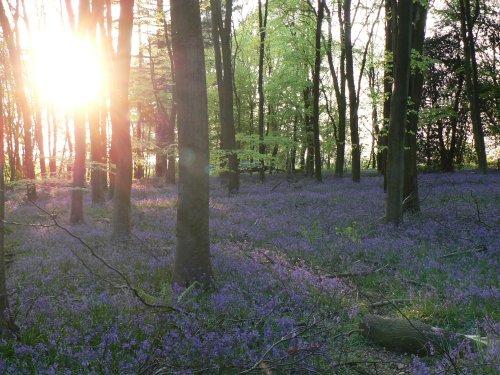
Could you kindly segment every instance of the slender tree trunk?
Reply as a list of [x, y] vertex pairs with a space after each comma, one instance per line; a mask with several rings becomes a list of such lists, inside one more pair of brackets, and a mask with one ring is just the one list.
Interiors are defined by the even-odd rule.
[[321, 61], [322, 57], [321, 50], [322, 24], [324, 16], [325, 0], [318, 0], [318, 8], [315, 41], [315, 46], [316, 50], [315, 55], [315, 62], [312, 93], [313, 95], [313, 116], [312, 120], [313, 124], [314, 140], [314, 153], [315, 173], [315, 177], [318, 182], [322, 182], [322, 169], [320, 141], [319, 120], [319, 107], [320, 87], [321, 65]]
[[173, 283], [186, 286], [196, 281], [208, 284], [212, 277], [209, 236], [209, 182], [208, 169], [209, 165], [208, 112], [203, 42], [199, 1], [171, 0], [172, 39], [176, 72], [176, 96], [178, 112], [179, 148], [179, 193], [177, 213], [177, 245], [174, 263]]
[[233, 76], [231, 45], [232, 13], [232, 0], [226, 0], [226, 5], [224, 23], [222, 20], [222, 14], [220, 0], [211, 0], [212, 16], [212, 29], [216, 61], [217, 75], [219, 94], [219, 99], [221, 118], [221, 141], [222, 149], [227, 152], [228, 162], [227, 184], [229, 193], [236, 193], [239, 189], [239, 182], [238, 159], [235, 153], [236, 149], [236, 145], [234, 119]]
[[[100, 204], [105, 201], [104, 192], [104, 186], [102, 179], [106, 174], [102, 172], [107, 168], [103, 168], [104, 164], [101, 129], [102, 127], [101, 118], [100, 97], [95, 100], [94, 99], [88, 109], [89, 115], [90, 147], [91, 157], [91, 176], [92, 198], [92, 204]], [[95, 43], [97, 28], [99, 25], [103, 25], [104, 7], [102, 0], [92, 0], [92, 10], [89, 31], [90, 40]]]
[[386, 220], [390, 223], [399, 224], [402, 219], [403, 209], [404, 157], [405, 132], [407, 116], [408, 88], [409, 84], [410, 66], [412, 3], [411, 1], [401, 1], [398, 5], [396, 14], [397, 20], [396, 41], [394, 69], [394, 89], [392, 95], [388, 139], [387, 190], [386, 213]]
[[73, 178], [71, 194], [71, 199], [70, 222], [73, 225], [84, 221], [83, 213], [83, 191], [85, 184], [85, 165], [86, 147], [85, 134], [86, 120], [85, 115], [82, 109], [77, 109], [74, 116], [75, 156], [73, 167]]
[[383, 114], [383, 124], [378, 139], [378, 165], [379, 171], [384, 175], [384, 191], [387, 192], [387, 163], [388, 141], [388, 128], [390, 115], [393, 80], [393, 65], [394, 61], [393, 52], [393, 30], [396, 19], [393, 15], [396, 8], [395, 0], [385, 0], [385, 57], [384, 68], [383, 89], [384, 93]]
[[307, 177], [314, 177], [314, 134], [313, 125], [311, 121], [311, 87], [309, 86], [303, 89], [304, 105], [304, 125], [306, 144], [307, 150], [307, 154], [305, 163]]
[[25, 84], [22, 71], [22, 61], [20, 55], [20, 46], [15, 44], [11, 27], [7, 18], [3, 4], [3, 0], [0, 0], [0, 25], [3, 31], [4, 39], [7, 45], [8, 52], [15, 83], [16, 99], [22, 114], [24, 135], [24, 174], [26, 179], [30, 180], [27, 185], [27, 192], [28, 198], [32, 200], [36, 199], [35, 171], [33, 159], [32, 127], [32, 123], [31, 114], [26, 96], [25, 88]]
[[259, 153], [261, 154], [260, 165], [260, 170], [259, 174], [261, 182], [264, 182], [265, 177], [264, 168], [264, 156], [266, 148], [264, 142], [264, 102], [263, 75], [265, 46], [265, 42], [267, 29], [268, 7], [268, 0], [265, 0], [264, 7], [264, 14], [262, 8], [262, 0], [259, 0], [258, 7], [259, 5], [259, 28], [260, 36], [259, 59], [258, 88], [259, 97], [258, 110]]
[[[39, 153], [39, 162], [41, 175], [42, 179], [47, 177], [47, 173], [45, 159], [45, 152], [43, 132], [42, 119], [41, 110], [38, 103], [35, 106], [35, 137], [36, 143], [38, 147]], [[38, 98], [34, 99], [38, 101]]]
[[344, 0], [344, 18], [345, 38], [346, 72], [346, 76], [349, 95], [349, 122], [351, 137], [351, 147], [352, 179], [355, 183], [360, 181], [361, 163], [361, 155], [358, 122], [358, 103], [356, 91], [354, 72], [354, 65], [351, 35], [352, 23], [350, 11], [351, 5], [351, 0]]
[[115, 142], [113, 146], [116, 160], [116, 170], [113, 203], [113, 234], [117, 237], [130, 235], [131, 225], [131, 196], [132, 174], [132, 156], [129, 113], [128, 90], [130, 73], [131, 47], [134, 0], [120, 0], [120, 15], [119, 20], [117, 53], [114, 68], [113, 84], [111, 92], [111, 109], [112, 131]]
[[[403, 194], [404, 200], [404, 209], [415, 212], [420, 211], [417, 174], [417, 138], [419, 115], [419, 111], [421, 104], [424, 79], [423, 71], [417, 69], [411, 73], [409, 84], [409, 94], [410, 100], [405, 145], [404, 190]], [[425, 36], [425, 32], [427, 15], [427, 8], [416, 2], [413, 7], [413, 12], [412, 49], [422, 55]]]
[[[84, 105], [81, 105], [74, 110], [74, 126], [75, 148], [75, 158], [73, 166], [73, 179], [71, 195], [70, 223], [75, 224], [83, 222], [84, 218], [83, 211], [83, 191], [85, 183], [86, 138], [86, 118]], [[76, 34], [78, 38], [84, 38], [88, 30], [88, 24], [90, 17], [90, 13], [89, 0], [80, 0], [79, 5], [79, 19]], [[71, 12], [71, 7], [69, 4], [67, 7], [69, 15]]]
[[[328, 26], [329, 33], [327, 47], [327, 54], [329, 66], [333, 81], [339, 119], [338, 124], [338, 128], [335, 139], [336, 144], [335, 177], [343, 177], [345, 158], [346, 119], [347, 108], [346, 87], [345, 58], [345, 43], [341, 42], [341, 48], [339, 74], [337, 74], [333, 63], [332, 44], [332, 27], [331, 14], [329, 8], [325, 5], [325, 10], [327, 14]], [[342, 42], [344, 39], [344, 32], [343, 19], [340, 4], [338, 10], [339, 25], [341, 38]]]
[[[161, 144], [162, 155], [157, 155], [157, 161], [160, 160], [161, 164], [159, 167], [158, 173], [161, 169], [161, 175], [165, 177], [166, 184], [175, 184], [176, 180], [176, 153], [174, 152], [175, 138], [176, 110], [175, 87], [172, 91], [170, 114], [157, 97], [157, 103], [159, 107], [159, 114], [160, 120], [158, 132], [160, 136], [159, 141]], [[172, 52], [172, 46], [169, 28], [167, 23], [163, 6], [163, 0], [157, 0], [157, 9], [160, 21], [160, 25], [163, 29], [166, 46], [170, 64], [171, 81], [175, 83], [175, 65]], [[153, 64], [155, 62], [151, 60]]]
[[0, 86], [0, 333], [6, 332], [10, 334], [15, 334], [18, 330], [14, 323], [13, 319], [10, 313], [7, 288], [6, 283], [5, 243], [4, 239], [5, 201], [5, 184], [4, 177], [5, 161], [4, 138], [4, 127], [3, 94], [3, 88]]
[[[374, 169], [378, 167], [378, 158], [375, 152], [375, 147], [376, 141], [379, 136], [380, 130], [378, 122], [378, 113], [376, 93], [377, 78], [375, 72], [375, 67], [371, 66], [368, 73], [369, 77], [369, 84], [371, 96], [372, 112], [372, 139], [370, 157], [372, 164], [372, 168]], [[368, 167], [371, 166], [369, 162]]]
[[[479, 99], [479, 93], [478, 72], [475, 48], [475, 40], [473, 32], [474, 22], [471, 13], [471, 7], [470, 0], [459, 0], [460, 8], [460, 14], [462, 41], [464, 46], [466, 82], [466, 87], [467, 95], [469, 100], [473, 132], [476, 155], [478, 160], [479, 170], [483, 173], [487, 173], [487, 163], [484, 139], [484, 131], [482, 126]], [[479, 8], [475, 11], [479, 14]], [[479, 7], [479, 2], [476, 3]]]
[[136, 134], [137, 146], [135, 150], [136, 156], [136, 160], [134, 171], [134, 177], [137, 179], [144, 179], [144, 155], [143, 146], [144, 138], [142, 106], [140, 102], [137, 106], [138, 118], [135, 128], [136, 128]]

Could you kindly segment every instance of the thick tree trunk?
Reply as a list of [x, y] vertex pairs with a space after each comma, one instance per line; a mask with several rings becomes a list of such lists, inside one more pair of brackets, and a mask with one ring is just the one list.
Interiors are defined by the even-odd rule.
[[[417, 68], [411, 74], [409, 84], [409, 91], [410, 103], [409, 107], [405, 146], [404, 188], [403, 192], [404, 202], [404, 209], [409, 211], [416, 212], [420, 211], [417, 174], [417, 138], [419, 114], [422, 98], [422, 93], [424, 80], [424, 76], [421, 70]], [[412, 50], [417, 51], [421, 56], [423, 53], [423, 47], [425, 36], [427, 13], [427, 8], [416, 2], [413, 9]]]
[[399, 224], [402, 219], [403, 209], [404, 157], [405, 132], [407, 117], [408, 87], [409, 85], [410, 65], [412, 5], [411, 1], [401, 1], [398, 5], [397, 12], [393, 15], [397, 17], [396, 43], [394, 69], [394, 89], [392, 95], [388, 139], [387, 184], [386, 219], [388, 223]]
[[203, 42], [199, 1], [171, 0], [172, 40], [176, 70], [176, 96], [178, 112], [179, 162], [179, 192], [177, 214], [177, 244], [174, 263], [173, 283], [186, 286], [196, 281], [208, 284], [212, 276], [209, 235], [209, 181], [208, 170], [209, 164], [208, 111]]
[[133, 14], [134, 0], [120, 0], [120, 15], [119, 20], [117, 53], [114, 68], [114, 83], [111, 89], [111, 116], [114, 141], [113, 149], [116, 162], [116, 172], [114, 184], [113, 211], [113, 234], [117, 237], [130, 235], [131, 225], [131, 196], [132, 174], [132, 157], [129, 113], [128, 90], [130, 72], [131, 50], [131, 42], [133, 22]]
[[268, 0], [265, 0], [264, 9], [264, 14], [262, 10], [262, 0], [259, 0], [258, 4], [259, 12], [259, 29], [260, 35], [259, 58], [258, 85], [259, 100], [258, 105], [258, 122], [259, 144], [259, 153], [261, 154], [259, 175], [261, 182], [264, 182], [265, 177], [264, 168], [264, 156], [266, 149], [264, 142], [264, 105], [265, 97], [264, 99], [263, 79], [264, 71], [263, 73], [264, 64], [265, 42], [267, 29], [268, 7]]

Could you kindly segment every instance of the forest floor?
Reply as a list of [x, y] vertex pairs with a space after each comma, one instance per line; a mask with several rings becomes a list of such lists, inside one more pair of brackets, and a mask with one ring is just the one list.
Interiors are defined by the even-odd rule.
[[[174, 306], [177, 311], [148, 307], [132, 294], [121, 277], [98, 261], [81, 242], [58, 227], [8, 225], [6, 241], [9, 255], [7, 274], [11, 308], [20, 329], [19, 339], [0, 339], [0, 373], [87, 374], [239, 373], [398, 374], [463, 373], [494, 374], [500, 372], [499, 345], [500, 176], [497, 171], [484, 176], [469, 172], [450, 174], [422, 174], [419, 178], [421, 213], [407, 216], [399, 228], [383, 223], [385, 198], [380, 177], [363, 177], [360, 184], [328, 176], [322, 184], [306, 179], [287, 180], [283, 175], [268, 176], [265, 184], [259, 184], [257, 175], [242, 175], [240, 194], [229, 197], [216, 177], [211, 182], [210, 236], [215, 282], [208, 291], [194, 285], [184, 290], [170, 285], [175, 238], [176, 187], [160, 186], [149, 180], [133, 185], [133, 236], [120, 240], [111, 237], [111, 203], [92, 208], [86, 193], [86, 224], [69, 226], [69, 192], [66, 188], [40, 187], [38, 204], [125, 276], [144, 301], [150, 304]], [[392, 353], [365, 340], [358, 332], [358, 323], [366, 313], [415, 319], [456, 332], [493, 338], [488, 347], [475, 353], [468, 348], [445, 348], [428, 357]], [[6, 221], [30, 224], [53, 224], [50, 217], [25, 200], [21, 187], [7, 193]]]

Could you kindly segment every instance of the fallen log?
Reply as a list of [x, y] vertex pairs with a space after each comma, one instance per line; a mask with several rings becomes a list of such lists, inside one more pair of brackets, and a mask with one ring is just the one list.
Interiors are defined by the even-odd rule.
[[472, 348], [486, 345], [481, 341], [476, 340], [464, 335], [452, 332], [417, 321], [397, 318], [384, 317], [372, 314], [366, 314], [362, 319], [359, 326], [362, 335], [367, 339], [375, 344], [382, 346], [391, 351], [422, 355], [431, 355], [436, 352], [441, 354], [458, 345], [464, 341], [468, 341]]

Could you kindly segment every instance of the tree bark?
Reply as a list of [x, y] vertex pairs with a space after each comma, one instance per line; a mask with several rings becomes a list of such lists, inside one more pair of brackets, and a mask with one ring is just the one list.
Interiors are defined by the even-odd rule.
[[259, 12], [259, 31], [260, 35], [259, 56], [258, 86], [259, 99], [258, 106], [258, 122], [259, 144], [259, 154], [261, 155], [259, 176], [262, 183], [265, 179], [264, 166], [264, 156], [266, 149], [264, 142], [264, 104], [263, 75], [265, 46], [265, 42], [267, 29], [268, 7], [268, 0], [265, 0], [264, 7], [264, 14], [262, 8], [262, 0], [259, 0], [258, 6]]
[[114, 184], [113, 211], [113, 234], [117, 237], [130, 235], [131, 225], [131, 196], [132, 174], [132, 157], [129, 112], [128, 90], [130, 73], [131, 49], [131, 42], [133, 23], [133, 16], [134, 0], [120, 0], [120, 13], [118, 31], [118, 41], [116, 58], [114, 68], [113, 85], [111, 89], [111, 116], [114, 146], [113, 144], [116, 161], [116, 172]]
[[[474, 140], [476, 154], [478, 161], [479, 170], [483, 173], [487, 173], [487, 163], [484, 138], [484, 132], [481, 121], [481, 112], [479, 101], [479, 92], [478, 71], [476, 58], [474, 34], [473, 35], [474, 22], [472, 17], [470, 0], [459, 0], [462, 41], [464, 46], [466, 82], [466, 87], [467, 95], [469, 100]], [[479, 15], [479, 8], [475, 10]]]
[[206, 284], [210, 283], [212, 275], [210, 255], [209, 228], [209, 174], [208, 107], [203, 43], [199, 0], [170, 0], [172, 23], [172, 41], [176, 71], [176, 96], [178, 112], [179, 166], [179, 192], [177, 214], [177, 244], [174, 263], [173, 283], [186, 286], [196, 281]]
[[[102, 127], [105, 126], [101, 118], [100, 97], [95, 100], [94, 99], [89, 107], [90, 150], [91, 156], [91, 177], [92, 199], [92, 204], [100, 204], [105, 201], [104, 190], [104, 185], [102, 180], [105, 176], [105, 161], [102, 144]], [[97, 27], [104, 24], [103, 20], [104, 16], [104, 5], [102, 0], [92, 0], [92, 10], [89, 31], [89, 35], [92, 42], [96, 42], [96, 37]]]
[[386, 219], [388, 223], [399, 224], [402, 219], [403, 209], [404, 157], [405, 132], [407, 117], [408, 87], [409, 85], [410, 65], [412, 5], [412, 1], [401, 1], [398, 5], [396, 13], [394, 14], [397, 18], [396, 43], [394, 65], [394, 88], [391, 99], [391, 104], [388, 139], [387, 184]]
[[303, 91], [304, 105], [304, 126], [306, 143], [307, 153], [305, 164], [306, 172], [307, 177], [314, 177], [314, 134], [313, 125], [311, 121], [311, 86], [306, 86]]
[[318, 6], [316, 30], [315, 41], [315, 62], [312, 93], [313, 95], [313, 116], [312, 120], [313, 124], [314, 140], [314, 153], [315, 173], [315, 177], [318, 182], [322, 182], [322, 166], [320, 148], [319, 114], [320, 81], [321, 71], [321, 60], [322, 56], [321, 51], [322, 24], [324, 16], [325, 0], [318, 0]]
[[[410, 76], [409, 87], [409, 94], [410, 100], [405, 145], [404, 189], [403, 193], [404, 201], [404, 209], [409, 211], [416, 212], [420, 211], [417, 174], [417, 138], [419, 115], [420, 106], [421, 106], [424, 77], [423, 72], [416, 66]], [[412, 49], [422, 55], [425, 36], [427, 13], [427, 8], [423, 6], [419, 3], [415, 3], [413, 11]]]
[[388, 143], [388, 128], [390, 115], [393, 80], [393, 68], [394, 58], [393, 54], [394, 50], [393, 41], [394, 36], [393, 33], [394, 25], [396, 21], [396, 17], [393, 17], [396, 6], [396, 0], [385, 0], [385, 57], [384, 68], [383, 89], [384, 93], [383, 114], [383, 121], [382, 128], [379, 134], [378, 141], [378, 171], [384, 175], [384, 192], [387, 192], [387, 165]]
[[25, 91], [25, 84], [22, 71], [22, 62], [20, 54], [20, 46], [15, 46], [12, 30], [6, 15], [2, 0], [0, 0], [0, 22], [9, 54], [9, 58], [11, 65], [15, 84], [16, 100], [23, 118], [24, 142], [24, 178], [28, 179], [27, 188], [27, 193], [28, 199], [35, 200], [36, 196], [35, 171], [33, 158], [32, 127], [32, 123], [31, 114]]
[[4, 122], [3, 99], [3, 88], [0, 86], [0, 333], [5, 332], [12, 334], [16, 334], [18, 330], [10, 313], [8, 295], [6, 281], [5, 243], [4, 231], [5, 209], [5, 184], [4, 177], [5, 161], [4, 138], [4, 133], [5, 127]]
[[212, 33], [214, 44], [218, 88], [219, 94], [220, 117], [221, 123], [221, 148], [227, 155], [227, 162], [228, 172], [223, 172], [223, 178], [227, 184], [229, 193], [237, 193], [239, 189], [239, 182], [238, 159], [235, 153], [236, 149], [235, 129], [234, 120], [233, 76], [231, 45], [232, 13], [232, 0], [226, 0], [226, 5], [224, 23], [222, 19], [222, 13], [220, 0], [211, 0], [212, 20]]
[[[327, 51], [327, 56], [331, 75], [332, 75], [339, 119], [335, 140], [336, 144], [335, 177], [343, 177], [345, 157], [346, 116], [347, 110], [346, 85], [345, 60], [345, 44], [341, 42], [341, 48], [339, 74], [336, 73], [333, 61], [332, 47], [331, 16], [329, 8], [325, 5], [325, 10], [327, 14], [329, 35], [328, 34]], [[339, 26], [340, 30], [341, 40], [344, 40], [344, 31], [342, 14], [340, 4], [338, 10]]]
[[344, 0], [344, 37], [346, 61], [346, 76], [349, 95], [349, 122], [351, 138], [351, 149], [352, 179], [355, 183], [360, 181], [361, 163], [361, 155], [358, 122], [358, 102], [357, 98], [354, 74], [354, 66], [351, 35], [352, 23], [350, 11], [351, 5], [351, 0]]
[[[79, 105], [74, 111], [74, 129], [75, 151], [75, 158], [73, 166], [73, 177], [71, 197], [70, 224], [76, 224], [84, 221], [83, 210], [83, 191], [85, 183], [86, 138], [86, 120], [85, 109], [83, 105]], [[88, 31], [88, 23], [90, 19], [90, 13], [89, 0], [80, 0], [79, 7], [78, 25], [76, 31], [76, 37], [83, 39]], [[68, 14], [71, 14], [71, 6], [67, 4]]]
[[425, 355], [429, 355], [434, 351], [439, 353], [452, 347], [456, 346], [463, 341], [467, 341], [472, 344], [472, 348], [485, 345], [464, 335], [458, 334], [428, 325], [419, 321], [385, 317], [369, 314], [365, 315], [360, 323], [361, 332], [364, 337], [376, 344], [382, 346], [391, 351], [412, 354]]

